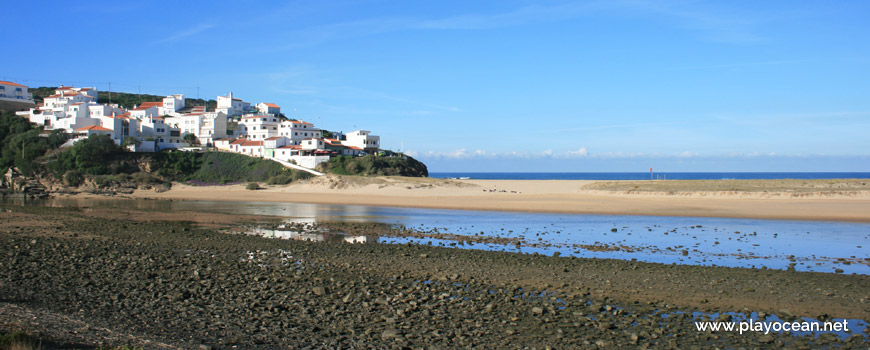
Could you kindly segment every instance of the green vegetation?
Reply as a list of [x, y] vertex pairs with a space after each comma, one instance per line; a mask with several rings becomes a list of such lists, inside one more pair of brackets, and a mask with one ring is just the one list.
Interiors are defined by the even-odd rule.
[[327, 172], [342, 175], [385, 176], [395, 176], [424, 177], [428, 176], [428, 170], [425, 164], [405, 155], [395, 154], [392, 156], [386, 156], [368, 155], [360, 157], [344, 156], [333, 157], [327, 162], [318, 165], [318, 171]]
[[0, 144], [2, 148], [0, 152], [0, 169], [4, 172], [11, 167], [16, 167], [26, 176], [32, 175], [37, 169], [39, 165], [34, 162], [51, 150], [57, 148], [67, 140], [66, 136], [60, 131], [54, 131], [44, 136], [40, 135], [42, 129], [34, 126], [27, 120], [12, 113], [8, 112], [0, 114]]
[[[138, 94], [119, 92], [111, 92], [111, 102], [125, 108], [131, 108], [144, 102], [157, 102], [162, 101], [165, 96], [152, 95], [146, 94]], [[55, 94], [56, 87], [39, 87], [28, 90], [32, 93], [34, 101], [38, 104], [43, 102], [45, 97]], [[187, 107], [196, 106], [206, 106], [207, 110], [214, 110], [216, 107], [216, 100], [209, 100], [185, 98], [185, 104]], [[97, 103], [105, 104], [110, 102], [110, 92], [106, 91], [98, 91]]]
[[190, 145], [199, 145], [200, 143], [198, 138], [193, 134], [185, 134], [182, 140]]
[[190, 173], [183, 181], [191, 181], [195, 183], [210, 184], [218, 184], [236, 182], [267, 182], [277, 184], [285, 184], [292, 181], [310, 177], [310, 173], [289, 169], [276, 162], [246, 156], [240, 154], [220, 152], [205, 152], [203, 153], [184, 153], [198, 155], [201, 163], [197, 170]]
[[70, 171], [76, 171], [82, 174], [93, 175], [100, 175], [117, 173], [122, 171], [115, 160], [124, 153], [123, 149], [115, 144], [109, 136], [103, 135], [93, 135], [88, 138], [77, 142], [74, 146], [69, 149], [65, 150], [54, 155], [54, 160], [48, 163], [48, 168], [53, 171], [55, 175], [65, 174]]
[[246, 189], [249, 190], [256, 190], [260, 189], [260, 188], [259, 184], [255, 182], [251, 182], [246, 185]]
[[185, 152], [131, 153], [116, 145], [106, 136], [94, 136], [78, 142], [71, 148], [55, 154], [49, 158], [46, 166], [56, 178], [62, 178], [66, 184], [73, 186], [83, 181], [81, 175], [90, 175], [99, 186], [133, 182], [140, 185], [160, 184], [166, 181], [187, 182], [198, 185], [208, 185], [255, 181], [276, 184], [286, 184], [296, 180], [310, 177], [308, 173], [289, 169], [275, 162], [232, 153], [218, 152]]
[[0, 350], [18, 350], [37, 349], [41, 348], [38, 340], [24, 332], [16, 331], [5, 334], [0, 334]]
[[127, 147], [132, 145], [133, 146], [137, 147], [141, 145], [141, 141], [137, 138], [135, 137], [129, 136], [123, 139], [121, 146], [126, 148]]

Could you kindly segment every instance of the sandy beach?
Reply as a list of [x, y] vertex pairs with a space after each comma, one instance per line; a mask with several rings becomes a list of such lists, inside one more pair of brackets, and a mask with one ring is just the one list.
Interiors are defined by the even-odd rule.
[[155, 199], [287, 202], [455, 209], [566, 213], [746, 218], [870, 222], [870, 180], [726, 180], [704, 181], [596, 181], [574, 180], [456, 180], [390, 177], [370, 178], [339, 176], [325, 176], [285, 186], [268, 186], [256, 191], [246, 190], [244, 184], [202, 187], [176, 184], [168, 192], [136, 191], [130, 197]]

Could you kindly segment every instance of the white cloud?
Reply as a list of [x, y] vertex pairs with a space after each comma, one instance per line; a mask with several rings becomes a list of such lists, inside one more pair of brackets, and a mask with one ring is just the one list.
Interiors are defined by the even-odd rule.
[[538, 152], [524, 152], [520, 151], [498, 152], [490, 152], [485, 150], [479, 149], [472, 151], [462, 148], [451, 151], [441, 151], [443, 152], [429, 151], [422, 152], [410, 150], [405, 153], [409, 155], [426, 159], [494, 159], [498, 158], [505, 159], [530, 159], [553, 158], [567, 158], [584, 157], [588, 156], [588, 150], [582, 146], [579, 150], [562, 153], [557, 153], [551, 149]]
[[684, 151], [677, 154], [677, 157], [683, 158], [687, 158], [696, 156], [699, 154], [689, 151]]
[[589, 155], [588, 151], [586, 147], [582, 147], [578, 149], [578, 150], [566, 152], [566, 156], [569, 157], [585, 157]]

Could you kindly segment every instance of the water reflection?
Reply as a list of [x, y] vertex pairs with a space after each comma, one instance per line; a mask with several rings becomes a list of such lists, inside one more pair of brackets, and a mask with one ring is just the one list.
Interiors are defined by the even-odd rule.
[[[327, 231], [317, 228], [316, 224], [316, 218], [297, 217], [293, 218], [285, 219], [283, 224], [278, 225], [277, 228], [271, 228], [257, 227], [248, 229], [245, 233], [262, 237], [316, 242], [335, 241], [341, 241], [352, 244], [373, 243], [378, 243], [378, 236], [362, 235], [349, 235], [343, 232]], [[290, 228], [297, 228], [300, 230], [294, 230]]]
[[[36, 205], [163, 210], [168, 211], [189, 210], [221, 213], [281, 216], [289, 223], [312, 224], [323, 221], [368, 222], [400, 225], [429, 233], [428, 237], [382, 237], [381, 242], [392, 243], [413, 242], [469, 249], [480, 249], [567, 256], [624, 259], [648, 262], [784, 269], [811, 271], [870, 274], [870, 224], [854, 223], [749, 219], [521, 213], [381, 207], [350, 205], [256, 202], [181, 201], [94, 199], [60, 199], [27, 202]], [[326, 233], [261, 232], [265, 236], [318, 241], [348, 239], [338, 233], [333, 239]], [[445, 239], [441, 234], [504, 239], [522, 244], [486, 244]], [[371, 242], [375, 237], [366, 237], [365, 242]]]

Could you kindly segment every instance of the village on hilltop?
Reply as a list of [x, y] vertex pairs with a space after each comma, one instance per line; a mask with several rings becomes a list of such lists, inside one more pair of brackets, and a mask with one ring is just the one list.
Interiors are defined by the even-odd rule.
[[[255, 105], [233, 96], [232, 91], [226, 96], [217, 96], [215, 110], [207, 110], [206, 106], [187, 106], [185, 96], [181, 94], [167, 96], [158, 102], [144, 102], [129, 109], [124, 108], [117, 104], [97, 104], [98, 90], [93, 87], [78, 87], [60, 86], [53, 95], [45, 97], [43, 103], [15, 113], [48, 130], [61, 130], [71, 135], [69, 145], [92, 135], [107, 135], [116, 143], [136, 152], [154, 152], [167, 149], [194, 150], [210, 148], [270, 159], [311, 169], [337, 155], [356, 156], [379, 153], [381, 139], [367, 130], [358, 130], [347, 133], [330, 132], [316, 128], [311, 122], [285, 118], [279, 105], [271, 103], [259, 103]], [[33, 103], [33, 98], [27, 86], [0, 80], [0, 100]]]

